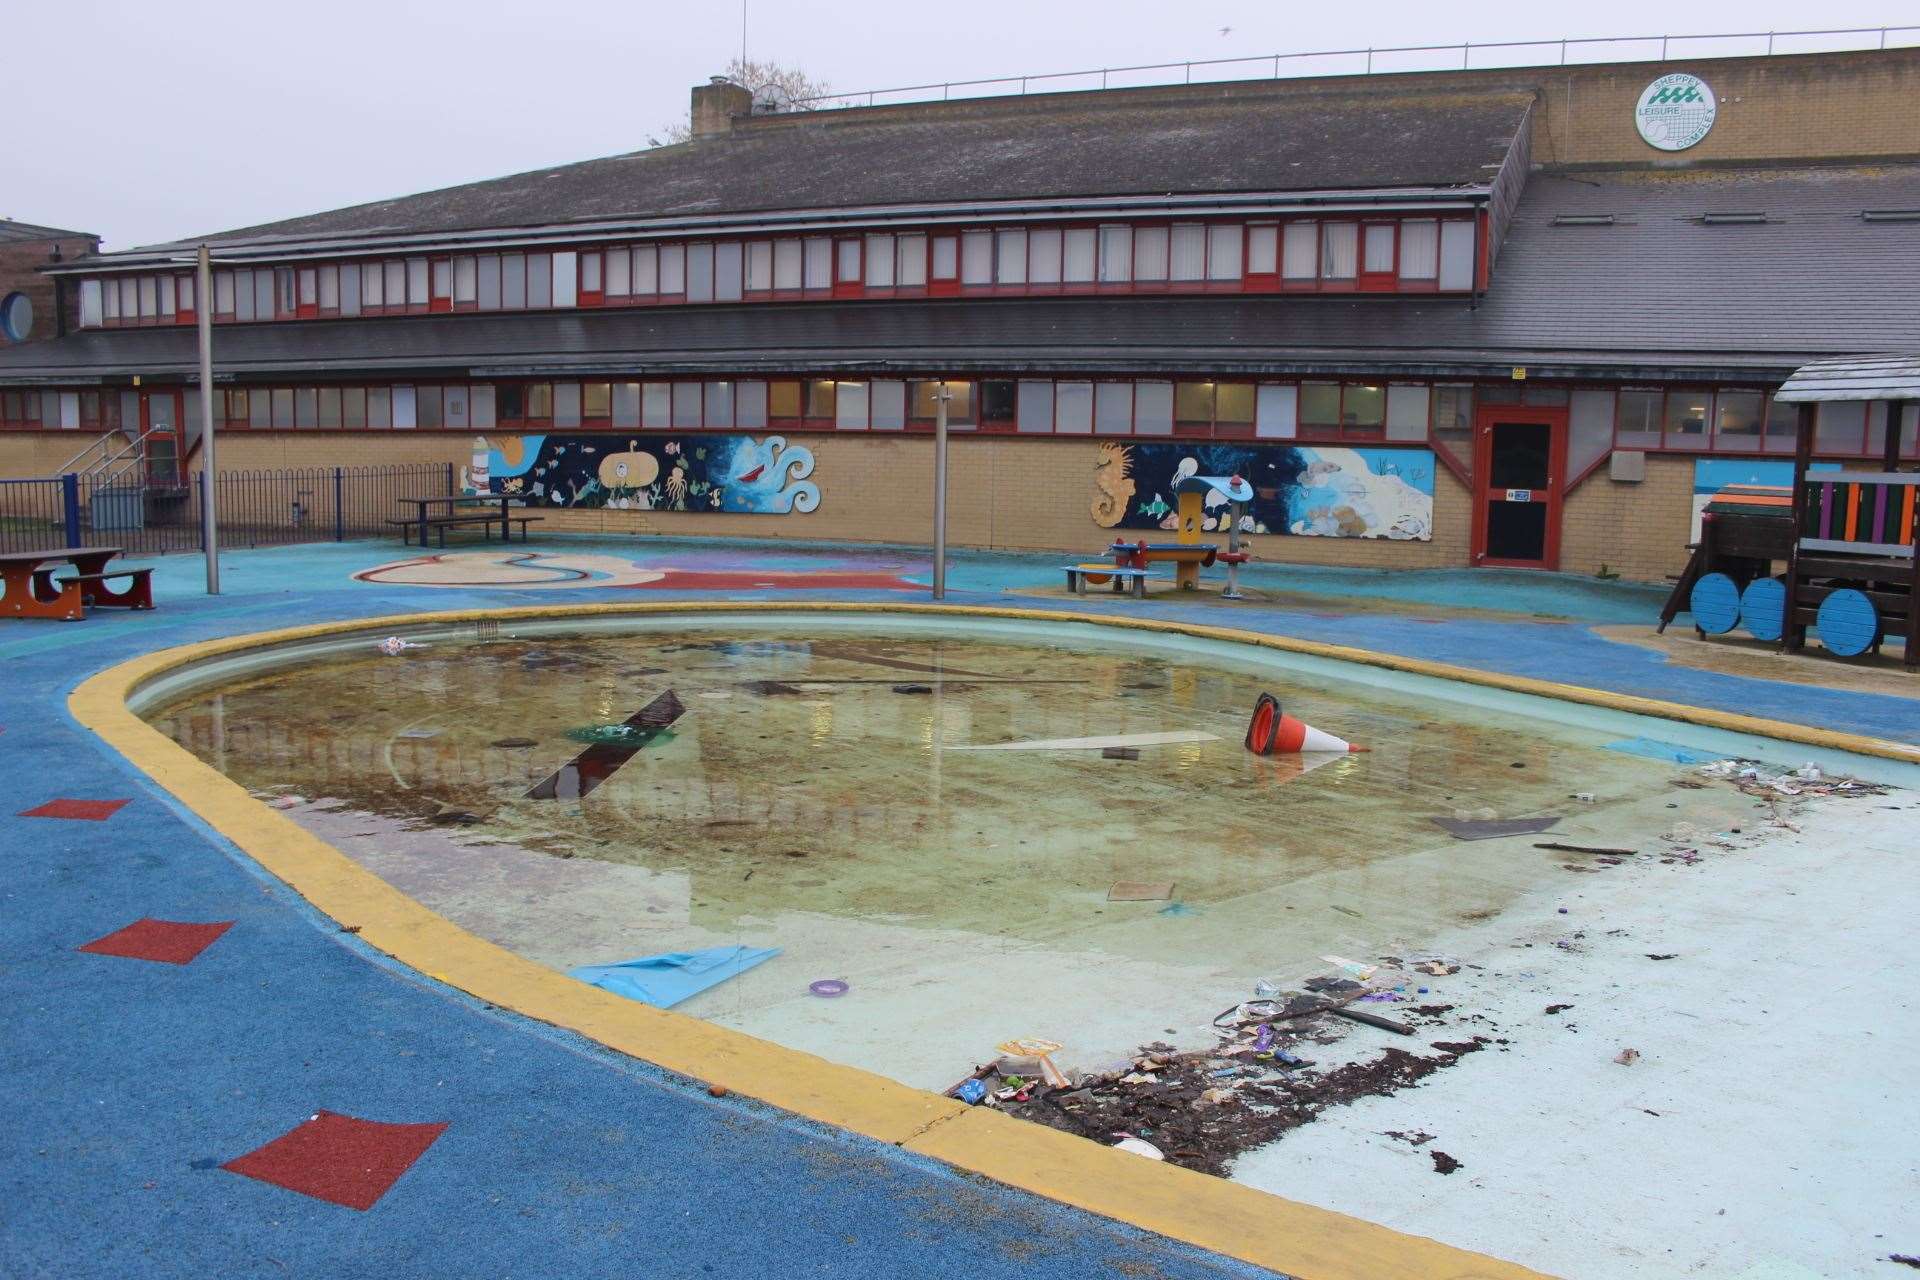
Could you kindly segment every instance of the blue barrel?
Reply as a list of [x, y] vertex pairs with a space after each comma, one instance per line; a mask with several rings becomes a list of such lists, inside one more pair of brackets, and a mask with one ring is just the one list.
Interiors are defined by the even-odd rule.
[[1690, 610], [1696, 625], [1707, 634], [1723, 634], [1733, 630], [1740, 618], [1740, 591], [1731, 578], [1722, 573], [1710, 573], [1701, 577], [1693, 586], [1690, 598]]
[[1756, 638], [1763, 641], [1777, 641], [1783, 636], [1786, 592], [1783, 582], [1771, 577], [1760, 577], [1751, 582], [1741, 594], [1740, 605], [1740, 620], [1745, 629]]
[[1823, 600], [1817, 612], [1816, 631], [1821, 643], [1830, 651], [1841, 656], [1855, 656], [1867, 650], [1879, 637], [1880, 621], [1873, 602], [1861, 591], [1851, 588], [1843, 588], [1834, 591]]

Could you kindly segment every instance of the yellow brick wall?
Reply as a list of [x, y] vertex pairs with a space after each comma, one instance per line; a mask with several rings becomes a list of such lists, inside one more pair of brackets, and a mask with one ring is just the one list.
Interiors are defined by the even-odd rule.
[[1684, 568], [1687, 557], [1685, 547], [1691, 528], [1694, 458], [1648, 455], [1644, 482], [1614, 482], [1604, 466], [1570, 494], [1562, 511], [1561, 569], [1570, 573], [1593, 574], [1604, 566], [1630, 580], [1657, 581]]

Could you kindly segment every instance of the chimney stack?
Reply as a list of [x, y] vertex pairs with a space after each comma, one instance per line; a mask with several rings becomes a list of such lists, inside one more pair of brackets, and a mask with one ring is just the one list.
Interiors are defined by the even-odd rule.
[[694, 139], [729, 133], [733, 116], [750, 115], [752, 103], [752, 92], [722, 76], [713, 76], [708, 84], [694, 87], [691, 93], [691, 134]]

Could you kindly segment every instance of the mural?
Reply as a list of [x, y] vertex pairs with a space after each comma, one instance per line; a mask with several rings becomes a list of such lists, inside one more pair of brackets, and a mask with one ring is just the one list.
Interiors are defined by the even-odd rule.
[[812, 512], [819, 506], [820, 490], [809, 478], [815, 466], [811, 449], [789, 445], [783, 436], [708, 436], [628, 438], [602, 435], [542, 435], [478, 438], [467, 482], [473, 489], [521, 496], [532, 504], [553, 507], [780, 514]]
[[[1117, 444], [1102, 443], [1094, 467], [1095, 495], [1089, 508], [1095, 523], [1106, 529], [1172, 530], [1177, 527], [1174, 485], [1193, 474], [1245, 477], [1256, 494], [1241, 521], [1241, 532], [1424, 541], [1431, 540], [1435, 457], [1431, 450], [1182, 442]], [[1208, 494], [1203, 530], [1225, 532], [1232, 515], [1223, 494]]]
[[[1725, 490], [1753, 500], [1756, 505], [1777, 505], [1783, 509], [1790, 505], [1793, 475], [1792, 460], [1731, 458], [1727, 459], [1703, 459], [1696, 459], [1690, 541], [1699, 542], [1702, 535], [1702, 516], [1708, 505]], [[1810, 470], [1838, 470], [1839, 463], [1810, 463]]]

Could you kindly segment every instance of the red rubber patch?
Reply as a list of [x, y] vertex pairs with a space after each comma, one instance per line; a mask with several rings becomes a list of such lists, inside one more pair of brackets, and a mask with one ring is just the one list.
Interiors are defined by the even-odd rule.
[[365, 1120], [323, 1110], [285, 1135], [221, 1166], [227, 1170], [315, 1198], [363, 1211], [377, 1203], [449, 1126], [444, 1123], [388, 1123]]

